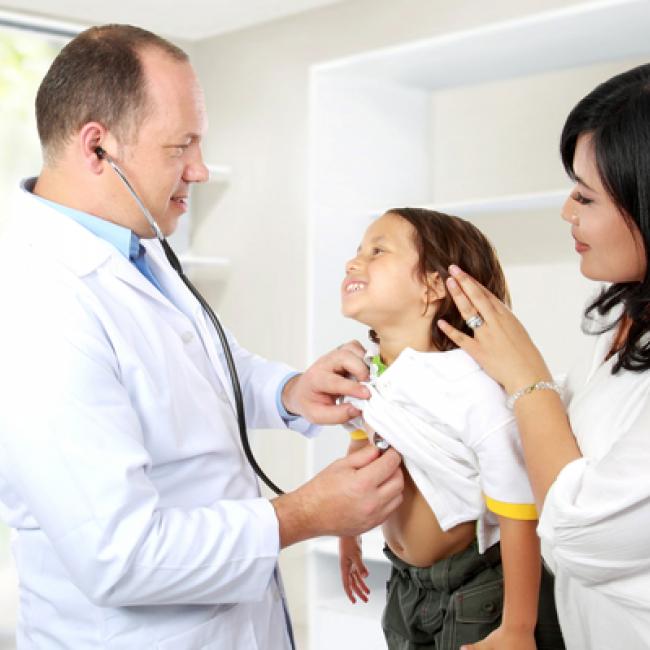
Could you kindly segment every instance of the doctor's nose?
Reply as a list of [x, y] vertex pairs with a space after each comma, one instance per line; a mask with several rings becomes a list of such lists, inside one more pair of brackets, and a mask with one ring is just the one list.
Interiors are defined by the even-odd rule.
[[210, 177], [210, 173], [209, 170], [205, 164], [201, 155], [199, 154], [196, 158], [189, 162], [184, 169], [183, 178], [187, 183], [203, 183], [208, 181]]

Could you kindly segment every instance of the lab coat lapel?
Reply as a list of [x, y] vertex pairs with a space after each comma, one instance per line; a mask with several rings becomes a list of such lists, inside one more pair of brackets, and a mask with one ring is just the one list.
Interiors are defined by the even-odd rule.
[[177, 312], [177, 310], [167, 297], [160, 292], [133, 264], [122, 255], [116, 251], [116, 255], [112, 256], [110, 263], [113, 274], [120, 280], [128, 284], [133, 288], [146, 295], [147, 298], [155, 301], [164, 308], [173, 312]]
[[[187, 315], [180, 312], [178, 308], [156, 289], [142, 273], [111, 244], [95, 235], [69, 217], [41, 201], [29, 191], [20, 190], [16, 196], [17, 209], [7, 226], [7, 236], [16, 238], [21, 245], [27, 245], [40, 255], [56, 261], [69, 269], [80, 278], [94, 272], [106, 264], [114, 277], [141, 293], [146, 300], [154, 301], [157, 308], [165, 310], [165, 317], [180, 334], [187, 330]], [[174, 273], [170, 267], [169, 272]]]
[[17, 220], [7, 225], [12, 235], [23, 243], [27, 242], [40, 254], [58, 261], [80, 277], [95, 271], [104, 264], [108, 265], [112, 274], [119, 280], [141, 293], [143, 297], [156, 303], [157, 308], [165, 310], [165, 317], [180, 334], [187, 330], [187, 318], [194, 323], [219, 380], [234, 409], [235, 404], [230, 380], [220, 354], [221, 347], [214, 338], [212, 325], [207, 322], [201, 307], [169, 264], [157, 240], [143, 240], [151, 269], [169, 298], [159, 292], [143, 274], [111, 244], [96, 236], [75, 221], [42, 202], [28, 191], [20, 190], [17, 196]]
[[222, 347], [217, 340], [217, 334], [201, 306], [168, 262], [158, 241], [154, 240], [143, 241], [151, 269], [164, 290], [179, 310], [192, 320], [220, 382], [227, 395], [232, 407], [236, 409], [230, 378], [221, 353]]

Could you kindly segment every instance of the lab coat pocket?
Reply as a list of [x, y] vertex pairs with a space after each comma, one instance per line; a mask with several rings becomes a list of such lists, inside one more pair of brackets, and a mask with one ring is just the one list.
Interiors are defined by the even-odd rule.
[[157, 646], [158, 650], [243, 650], [254, 650], [258, 647], [252, 626], [252, 622], [244, 609], [234, 606], [226, 610], [220, 610], [216, 617], [188, 631], [173, 636], [160, 642]]

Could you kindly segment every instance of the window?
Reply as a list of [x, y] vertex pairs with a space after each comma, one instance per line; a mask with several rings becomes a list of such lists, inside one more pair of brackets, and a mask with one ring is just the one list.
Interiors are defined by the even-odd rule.
[[37, 87], [52, 61], [65, 42], [62, 38], [18, 30], [0, 29], [0, 150], [4, 153], [0, 160], [0, 191], [2, 196], [7, 197], [14, 189], [21, 177], [38, 174], [41, 159], [34, 113], [34, 105]]
[[[0, 194], [6, 202], [16, 190], [21, 178], [38, 174], [41, 166], [41, 156], [35, 121], [34, 106], [37, 88], [48, 67], [67, 39], [61, 35], [54, 35], [34, 24], [33, 30], [17, 29], [8, 29], [0, 25], [0, 152]], [[0, 507], [0, 650], [16, 647], [13, 641], [17, 603], [17, 581], [11, 559], [9, 529], [1, 519], [3, 513]]]

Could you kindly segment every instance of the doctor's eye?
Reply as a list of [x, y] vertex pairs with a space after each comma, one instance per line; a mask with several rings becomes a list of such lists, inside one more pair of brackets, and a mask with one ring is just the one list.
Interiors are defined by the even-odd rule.
[[169, 145], [168, 148], [173, 156], [178, 157], [182, 156], [190, 145], [190, 143], [185, 144]]
[[384, 249], [374, 246], [376, 247], [372, 247], [371, 252], [372, 255], [377, 255], [382, 253], [385, 252]]

